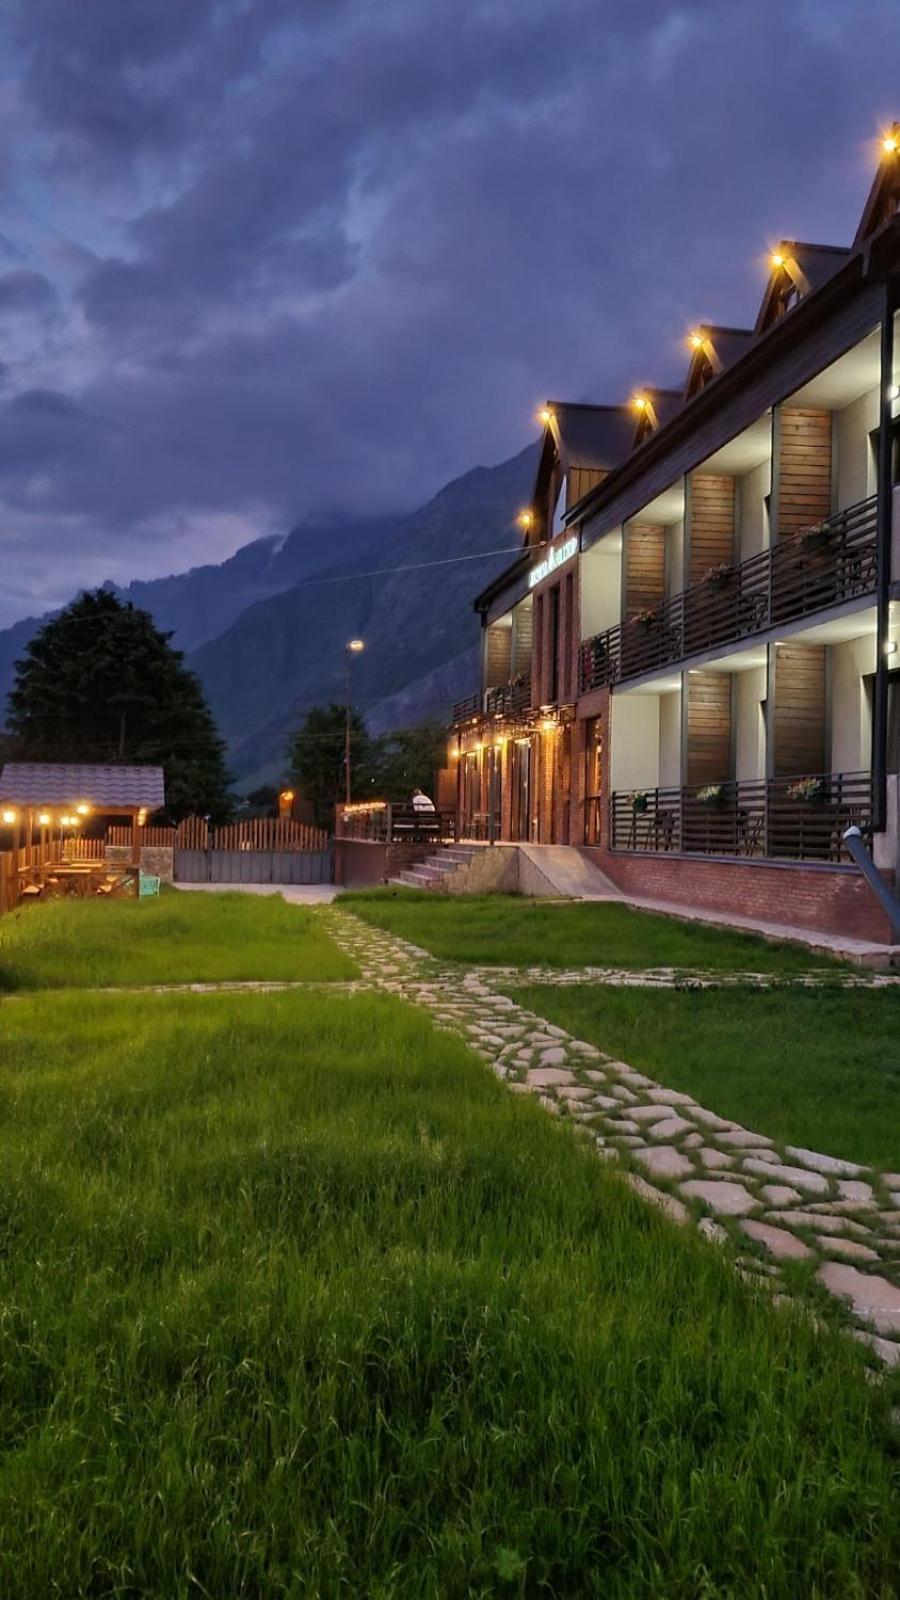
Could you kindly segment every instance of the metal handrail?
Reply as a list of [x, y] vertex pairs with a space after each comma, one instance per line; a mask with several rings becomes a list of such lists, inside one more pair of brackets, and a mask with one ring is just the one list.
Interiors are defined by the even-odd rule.
[[790, 621], [874, 590], [876, 573], [876, 497], [870, 497], [795, 535], [781, 539], [742, 563], [712, 569], [707, 578], [635, 616], [584, 641], [581, 648], [581, 689], [582, 693], [651, 671], [715, 647], [749, 637], [779, 623]]
[[[615, 791], [610, 798], [610, 842], [613, 849], [691, 854], [837, 862], [847, 859], [842, 837], [849, 826], [868, 827], [873, 806], [870, 772], [805, 775], [756, 780], [731, 780], [709, 786], [663, 787], [640, 791]], [[807, 798], [797, 795], [797, 785], [809, 786]]]

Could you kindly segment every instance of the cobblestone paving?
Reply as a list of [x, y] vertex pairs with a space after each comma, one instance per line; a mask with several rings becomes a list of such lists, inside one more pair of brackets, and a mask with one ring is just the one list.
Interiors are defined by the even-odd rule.
[[851, 971], [823, 968], [786, 976], [774, 973], [711, 971], [665, 967], [636, 970], [588, 966], [570, 969], [534, 966], [524, 968], [485, 966], [468, 969], [482, 981], [505, 987], [513, 985], [527, 986], [536, 984], [566, 987], [579, 985], [602, 984], [617, 987], [659, 987], [666, 988], [749, 987], [762, 988], [801, 987], [880, 988], [900, 985], [900, 975], [862, 970]]
[[[323, 912], [335, 942], [359, 963], [365, 983], [427, 1008], [439, 1027], [461, 1034], [513, 1093], [534, 1095], [547, 1111], [574, 1121], [594, 1142], [599, 1157], [622, 1164], [626, 1181], [680, 1224], [694, 1219], [709, 1239], [737, 1246], [739, 1270], [784, 1296], [793, 1292], [781, 1269], [804, 1262], [812, 1278], [844, 1306], [855, 1334], [885, 1364], [900, 1367], [900, 1173], [881, 1172], [800, 1147], [782, 1145], [698, 1105], [689, 1095], [668, 1088], [530, 1012], [494, 987], [519, 982], [730, 983], [732, 975], [682, 973], [670, 968], [646, 975], [579, 968], [579, 976], [542, 969], [466, 968], [451, 966], [341, 910]], [[757, 974], [746, 977], [762, 984], [774, 981]], [[799, 981], [822, 981], [819, 972]]]

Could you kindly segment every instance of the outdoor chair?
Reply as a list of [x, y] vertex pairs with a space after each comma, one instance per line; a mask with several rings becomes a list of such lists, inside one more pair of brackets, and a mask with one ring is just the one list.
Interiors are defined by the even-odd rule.
[[152, 875], [141, 872], [140, 874], [139, 897], [159, 896], [160, 891], [161, 880], [159, 876]]

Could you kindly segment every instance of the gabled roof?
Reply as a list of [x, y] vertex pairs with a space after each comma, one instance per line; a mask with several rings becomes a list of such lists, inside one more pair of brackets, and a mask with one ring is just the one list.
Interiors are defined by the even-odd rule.
[[647, 435], [663, 427], [681, 409], [683, 402], [683, 395], [681, 391], [661, 388], [654, 386], [643, 386], [639, 393], [650, 401], [653, 409], [652, 417], [645, 411], [632, 412], [632, 439], [633, 447], [637, 447]]
[[151, 766], [119, 766], [94, 764], [6, 763], [0, 771], [0, 800], [22, 806], [76, 805], [84, 801], [98, 811], [106, 809], [158, 810], [165, 804], [163, 768]]
[[858, 247], [895, 214], [900, 206], [900, 123], [895, 122], [885, 133], [882, 139], [882, 152], [880, 161], [867, 198], [853, 242], [854, 248]]
[[633, 439], [633, 422], [627, 407], [548, 401], [548, 407], [553, 419], [552, 427], [558, 443], [560, 457], [565, 468], [578, 467], [593, 470], [613, 470], [631, 451]]
[[709, 381], [734, 363], [749, 347], [754, 337], [753, 331], [703, 323], [697, 326], [695, 333], [703, 342], [692, 349], [683, 397], [686, 402]]
[[[851, 253], [850, 248], [814, 244], [783, 239], [774, 253], [768, 283], [760, 308], [754, 331], [757, 335], [765, 331], [781, 314], [781, 302], [786, 292], [795, 289], [800, 299], [823, 286], [838, 270]], [[784, 259], [777, 264], [774, 259], [775, 254]]]

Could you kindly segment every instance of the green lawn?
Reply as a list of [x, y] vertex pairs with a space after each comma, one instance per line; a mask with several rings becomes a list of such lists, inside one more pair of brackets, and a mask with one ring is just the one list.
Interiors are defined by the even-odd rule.
[[900, 1568], [900, 1463], [889, 1447], [888, 1392], [864, 1381], [858, 1348], [753, 1294], [721, 1253], [646, 1206], [566, 1128], [503, 1089], [461, 1043], [390, 997], [288, 992], [261, 996], [18, 995], [0, 1007], [0, 1197], [0, 1593], [22, 1600], [82, 1597], [364, 1597], [368, 1600], [468, 1600], [506, 1595], [606, 1600], [891, 1600]]
[[343, 979], [358, 975], [354, 965], [324, 933], [316, 911], [287, 903], [278, 896], [255, 896], [236, 892], [216, 894], [174, 892], [141, 901], [60, 901], [25, 907], [0, 919], [0, 990], [235, 980]]
[[508, 992], [521, 1004], [657, 1078], [668, 1087], [691, 1093], [705, 1107], [776, 1139], [895, 1171], [900, 1169], [900, 993], [895, 990], [789, 989], [758, 991], [747, 988], [695, 991], [602, 988], [591, 986], [559, 988], [545, 985], [510, 988]]
[[615, 903], [553, 903], [516, 896], [452, 896], [423, 891], [387, 888], [342, 894], [337, 901], [367, 921], [411, 941], [439, 957], [464, 963], [523, 966], [541, 964], [557, 968], [591, 965], [633, 969], [658, 966], [791, 973], [837, 964], [797, 946], [773, 943], [757, 937], [634, 910]]

